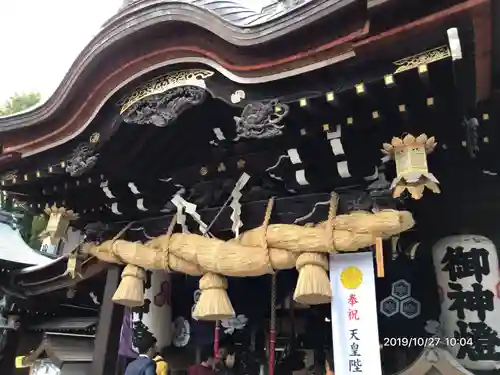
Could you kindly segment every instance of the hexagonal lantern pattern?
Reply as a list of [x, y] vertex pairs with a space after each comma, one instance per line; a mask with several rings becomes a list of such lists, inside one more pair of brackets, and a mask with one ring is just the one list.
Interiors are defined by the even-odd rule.
[[400, 300], [402, 300], [411, 296], [411, 284], [406, 281], [406, 280], [401, 279], [396, 281], [392, 284], [391, 291], [391, 295], [396, 298]]
[[419, 301], [411, 297], [411, 284], [404, 279], [400, 279], [391, 284], [391, 295], [383, 299], [380, 303], [380, 312], [387, 317], [391, 317], [399, 313], [408, 319], [413, 319], [420, 315], [421, 309], [421, 305]]
[[400, 302], [400, 313], [404, 316], [409, 319], [412, 319], [420, 315], [421, 306], [419, 301], [418, 301], [412, 297], [410, 297]]
[[393, 296], [389, 296], [385, 298], [380, 302], [380, 312], [386, 316], [389, 317], [393, 316], [399, 312], [400, 305], [399, 307], [400, 302], [395, 298]]
[[166, 304], [170, 305], [171, 303], [171, 297], [170, 284], [168, 281], [164, 281], [161, 285], [161, 291], [157, 294], [154, 297], [154, 302], [156, 306], [161, 307]]

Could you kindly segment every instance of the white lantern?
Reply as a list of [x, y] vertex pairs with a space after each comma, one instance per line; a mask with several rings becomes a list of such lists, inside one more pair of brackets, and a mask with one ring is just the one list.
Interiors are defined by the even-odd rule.
[[488, 238], [477, 235], [456, 235], [441, 239], [433, 248], [433, 258], [441, 300], [441, 323], [443, 330], [442, 343], [447, 344], [450, 351], [464, 367], [473, 370], [490, 370], [500, 368], [500, 301], [499, 296], [500, 276], [497, 251], [494, 245]]
[[171, 341], [171, 328], [172, 318], [171, 295], [170, 274], [160, 269], [155, 271], [148, 271], [150, 274], [150, 284], [145, 290], [144, 298], [147, 311], [142, 314], [142, 320], [140, 314], [136, 313], [132, 313], [132, 327], [136, 326], [137, 322], [141, 321], [147, 329], [157, 340], [157, 345], [160, 349], [170, 345]]

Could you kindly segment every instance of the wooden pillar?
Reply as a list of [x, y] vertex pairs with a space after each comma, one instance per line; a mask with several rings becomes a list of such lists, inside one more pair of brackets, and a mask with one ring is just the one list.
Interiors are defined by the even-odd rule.
[[118, 358], [116, 365], [116, 369], [115, 370], [114, 375], [123, 375], [125, 372], [127, 364], [127, 358], [123, 356], [119, 355]]
[[1, 353], [2, 358], [0, 361], [0, 374], [4, 375], [9, 375], [14, 374], [15, 370], [15, 360], [18, 347], [19, 341], [20, 336], [19, 331], [13, 330], [8, 330], [3, 333], [7, 335], [6, 340], [6, 345]]
[[103, 298], [101, 305], [97, 330], [94, 347], [94, 356], [91, 375], [105, 375], [114, 374], [117, 363], [122, 321], [123, 319], [124, 307], [113, 303], [112, 297], [117, 288], [120, 281], [121, 271], [120, 267], [113, 265], [108, 268], [106, 281]]

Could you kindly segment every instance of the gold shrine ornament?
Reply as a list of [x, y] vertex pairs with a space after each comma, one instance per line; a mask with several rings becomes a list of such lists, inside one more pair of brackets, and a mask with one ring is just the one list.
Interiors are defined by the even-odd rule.
[[51, 207], [47, 207], [43, 210], [49, 217], [47, 225], [41, 236], [43, 238], [47, 237], [51, 237], [53, 243], [59, 239], [65, 239], [67, 230], [69, 226], [70, 221], [77, 219], [78, 215], [71, 210], [67, 210], [66, 208], [54, 205]]
[[340, 280], [345, 289], [356, 289], [362, 284], [363, 280], [363, 276], [362, 271], [358, 268], [354, 266], [349, 266], [342, 271], [340, 276]]
[[423, 196], [423, 192], [426, 187], [436, 194], [440, 193], [439, 182], [433, 174], [428, 172], [427, 159], [427, 155], [434, 151], [437, 145], [434, 137], [428, 138], [426, 134], [422, 134], [418, 137], [408, 134], [402, 139], [397, 137], [393, 137], [390, 143], [384, 143], [381, 151], [395, 161], [396, 165], [396, 176], [391, 185], [391, 189], [393, 189], [393, 197], [399, 197], [406, 190], [409, 192], [412, 198], [418, 200]]

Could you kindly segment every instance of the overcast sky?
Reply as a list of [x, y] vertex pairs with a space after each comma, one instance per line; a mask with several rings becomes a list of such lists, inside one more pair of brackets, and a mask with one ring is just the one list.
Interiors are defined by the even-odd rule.
[[0, 0], [0, 103], [7, 99], [15, 92], [39, 91], [45, 99], [54, 91], [79, 53], [99, 30], [101, 25], [116, 12], [122, 3], [122, 0]]
[[[99, 30], [102, 24], [116, 12], [122, 4], [122, 0], [0, 0], [0, 105], [13, 94], [33, 91], [40, 92], [44, 101], [52, 94], [79, 53]], [[249, 5], [259, 9], [273, 0], [247, 0]]]

